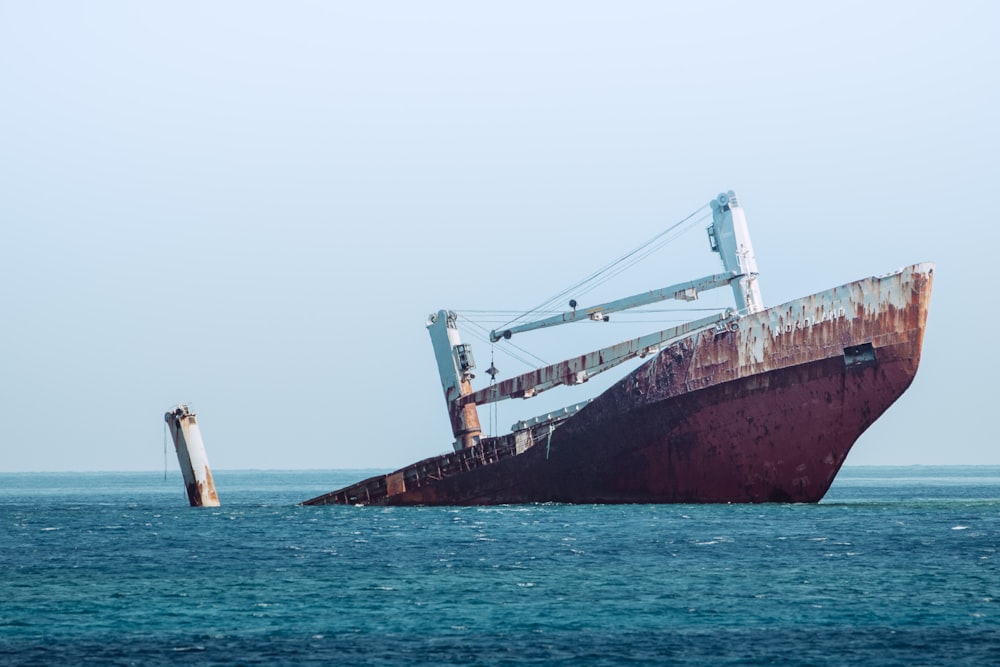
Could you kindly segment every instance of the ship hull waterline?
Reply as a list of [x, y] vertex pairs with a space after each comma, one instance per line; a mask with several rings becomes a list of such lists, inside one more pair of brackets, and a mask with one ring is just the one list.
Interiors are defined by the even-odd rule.
[[[548, 502], [573, 503], [705, 503], [818, 502], [826, 493], [856, 440], [910, 387], [919, 365], [934, 268], [925, 262], [885, 276], [864, 279], [742, 318], [738, 330], [706, 331], [666, 347], [546, 435], [532, 437], [531, 446], [507, 457], [480, 456], [484, 464], [454, 474], [429, 474], [439, 456], [307, 501], [303, 504], [478, 505]], [[488, 451], [492, 439], [479, 446]]]

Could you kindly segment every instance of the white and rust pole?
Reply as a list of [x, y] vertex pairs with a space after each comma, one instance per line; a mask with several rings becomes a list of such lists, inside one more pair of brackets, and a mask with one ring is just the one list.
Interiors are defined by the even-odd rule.
[[732, 189], [726, 193], [721, 193], [709, 203], [713, 214], [713, 224], [709, 227], [712, 249], [720, 254], [726, 270], [735, 273], [737, 277], [731, 283], [738, 311], [742, 315], [749, 315], [765, 310], [758, 282], [758, 269], [744, 211], [739, 202], [736, 194]]
[[428, 316], [427, 325], [438, 366], [442, 386], [455, 438], [454, 447], [456, 452], [477, 445], [480, 441], [482, 431], [476, 404], [472, 402], [462, 404], [459, 399], [472, 393], [471, 381], [475, 365], [470, 345], [461, 343], [456, 321], [458, 316], [452, 311], [441, 310]]
[[215, 507], [220, 505], [195, 414], [189, 410], [187, 405], [181, 404], [163, 416], [169, 427], [182, 473], [189, 501], [192, 507]]

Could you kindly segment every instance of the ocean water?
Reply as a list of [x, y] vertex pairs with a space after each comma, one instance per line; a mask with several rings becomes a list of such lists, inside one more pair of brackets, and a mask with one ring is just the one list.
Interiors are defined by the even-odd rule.
[[216, 472], [221, 508], [189, 508], [177, 473], [0, 474], [0, 664], [7, 665], [904, 665], [1000, 665], [1000, 467], [844, 468], [825, 500], [817, 505], [509, 506], [478, 508], [300, 507], [298, 502], [359, 479], [372, 471]]

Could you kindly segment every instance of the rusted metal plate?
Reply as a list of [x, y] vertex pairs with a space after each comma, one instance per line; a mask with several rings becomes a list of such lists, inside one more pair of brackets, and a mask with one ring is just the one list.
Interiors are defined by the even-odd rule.
[[406, 487], [404, 473], [403, 471], [398, 471], [392, 474], [391, 474], [386, 477], [386, 484], [387, 488], [386, 493], [390, 496], [400, 494], [406, 492]]
[[[518, 447], [518, 435], [487, 439], [476, 447], [414, 464], [403, 493], [383, 494], [367, 502], [390, 504], [485, 504], [537, 502], [816, 502], [823, 497], [857, 438], [908, 388], [918, 369], [933, 279], [933, 264], [918, 264], [886, 276], [861, 280], [741, 318], [738, 329], [709, 330], [670, 345], [549, 432], [533, 432], [532, 447]], [[322, 505], [351, 495], [358, 503], [359, 494], [341, 491], [305, 503]], [[373, 478], [348, 489], [370, 488], [379, 478]]]

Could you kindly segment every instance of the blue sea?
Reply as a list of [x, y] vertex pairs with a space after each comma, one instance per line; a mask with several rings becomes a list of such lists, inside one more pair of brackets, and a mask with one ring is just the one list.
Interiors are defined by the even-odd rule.
[[443, 508], [301, 507], [296, 503], [357, 480], [375, 471], [216, 471], [220, 508], [188, 508], [179, 473], [0, 473], [0, 665], [864, 665], [1000, 665], [1000, 467], [847, 467], [819, 505], [516, 506]]

